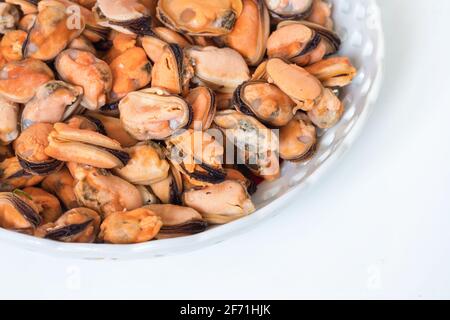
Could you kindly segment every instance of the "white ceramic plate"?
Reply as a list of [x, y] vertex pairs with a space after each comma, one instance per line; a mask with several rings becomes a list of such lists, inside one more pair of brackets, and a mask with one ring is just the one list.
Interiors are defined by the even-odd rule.
[[321, 134], [320, 146], [315, 157], [306, 163], [298, 164], [287, 163], [283, 166], [281, 179], [271, 183], [262, 184], [253, 199], [258, 208], [254, 214], [226, 225], [216, 227], [197, 235], [181, 238], [155, 241], [134, 245], [80, 244], [66, 244], [33, 237], [0, 229], [0, 242], [9, 243], [18, 247], [58, 257], [93, 259], [141, 259], [169, 255], [196, 249], [221, 242], [257, 225], [260, 221], [276, 215], [283, 204], [306, 187], [312, 187], [323, 173], [348, 150], [362, 128], [377, 97], [381, 81], [384, 44], [379, 8], [375, 0], [333, 0], [333, 13], [337, 31], [343, 41], [339, 54], [349, 56], [359, 71], [354, 81], [343, 93], [342, 97], [346, 106], [346, 112], [342, 120], [336, 127]]

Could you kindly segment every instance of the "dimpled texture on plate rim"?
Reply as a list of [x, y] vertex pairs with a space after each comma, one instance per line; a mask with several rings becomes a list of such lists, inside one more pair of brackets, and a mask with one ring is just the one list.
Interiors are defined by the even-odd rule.
[[282, 177], [277, 181], [262, 184], [253, 199], [258, 209], [254, 214], [226, 225], [214, 227], [204, 233], [182, 238], [153, 241], [141, 244], [131, 245], [87, 244], [66, 244], [20, 234], [0, 228], [0, 241], [25, 249], [57, 257], [91, 259], [144, 259], [180, 253], [219, 243], [255, 226], [261, 221], [280, 213], [280, 208], [296, 195], [300, 197], [300, 191], [313, 186], [328, 168], [338, 160], [350, 147], [365, 123], [377, 97], [381, 84], [384, 41], [379, 8], [375, 0], [332, 0], [333, 16], [337, 32], [342, 39], [342, 46], [338, 54], [348, 56], [358, 70], [358, 74], [351, 85], [344, 90], [341, 97], [345, 104], [346, 110], [342, 120], [333, 128], [320, 133], [320, 145], [315, 156], [307, 162], [298, 164], [284, 163], [282, 170]]

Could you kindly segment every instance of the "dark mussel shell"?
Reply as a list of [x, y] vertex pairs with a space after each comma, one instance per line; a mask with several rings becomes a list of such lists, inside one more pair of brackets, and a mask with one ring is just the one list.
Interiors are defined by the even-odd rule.
[[64, 162], [54, 159], [39, 163], [30, 162], [23, 159], [19, 156], [17, 156], [19, 163], [24, 170], [29, 173], [33, 175], [45, 176], [49, 175], [58, 171], [64, 166]]
[[208, 225], [209, 224], [205, 221], [199, 220], [193, 220], [195, 221], [190, 221], [180, 225], [172, 226], [163, 226], [160, 231], [161, 234], [195, 234], [203, 232], [207, 229]]
[[144, 36], [146, 35], [150, 36], [154, 36], [154, 33], [151, 28], [152, 24], [151, 19], [151, 17], [147, 17], [146, 16], [132, 20], [124, 21], [110, 21], [108, 22], [112, 25], [116, 25], [125, 28], [135, 34], [140, 36]]
[[12, 193], [8, 193], [0, 195], [0, 198], [3, 198], [9, 201], [22, 215], [32, 226], [36, 228], [37, 227], [42, 223], [42, 219], [40, 215], [32, 207], [13, 192]]
[[81, 224], [74, 224], [58, 228], [55, 229], [48, 232], [45, 236], [46, 239], [56, 240], [59, 241], [76, 235], [84, 231], [94, 220], [95, 219], [91, 219]]

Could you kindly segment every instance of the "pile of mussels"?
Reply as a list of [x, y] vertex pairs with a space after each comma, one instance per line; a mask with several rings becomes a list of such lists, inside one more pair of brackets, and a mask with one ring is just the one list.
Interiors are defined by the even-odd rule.
[[[339, 97], [339, 90], [351, 82], [357, 72], [347, 57], [332, 57], [338, 50], [342, 42], [333, 30], [330, 4], [320, 0], [9, 0], [0, 2], [0, 200], [0, 227], [35, 236], [64, 242], [129, 244], [193, 234], [206, 230], [210, 225], [224, 224], [256, 211], [250, 196], [260, 181], [278, 179], [281, 161], [305, 161], [313, 155], [318, 142], [317, 131], [334, 126], [343, 115], [344, 106]], [[228, 142], [246, 136], [249, 143], [230, 147], [210, 133], [211, 128], [224, 133]], [[241, 164], [223, 163], [226, 146], [240, 150]], [[194, 146], [193, 137], [200, 137], [201, 153]], [[253, 145], [270, 140], [264, 147]]]

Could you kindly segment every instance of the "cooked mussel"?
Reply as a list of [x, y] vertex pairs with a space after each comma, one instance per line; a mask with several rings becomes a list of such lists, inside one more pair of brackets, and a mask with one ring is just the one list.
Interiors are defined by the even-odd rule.
[[0, 97], [0, 144], [6, 145], [11, 143], [18, 137], [19, 133], [18, 125], [19, 105], [13, 102], [11, 102]]
[[152, 87], [158, 87], [164, 89], [173, 94], [184, 94], [188, 91], [191, 78], [193, 77], [194, 71], [192, 66], [188, 58], [181, 47], [175, 44], [170, 44], [166, 46], [158, 60], [154, 65], [152, 72]]
[[154, 238], [159, 232], [162, 226], [161, 218], [151, 210], [146, 208], [140, 208], [132, 211], [122, 212], [117, 212], [113, 213], [106, 218], [101, 225], [101, 230], [99, 236], [100, 239], [107, 243], [120, 244], [129, 244], [145, 242]]
[[192, 112], [191, 108], [185, 100], [177, 96], [169, 94], [166, 90], [154, 88], [129, 93], [126, 97], [122, 99], [119, 105], [120, 114], [120, 118], [125, 129], [135, 138], [141, 141], [152, 139], [157, 140], [161, 140], [170, 136], [180, 129], [188, 127], [191, 122]]
[[[139, 142], [131, 136], [123, 127], [120, 119], [108, 116], [103, 115], [95, 112], [89, 112], [82, 116], [92, 123], [95, 127], [94, 130], [107, 136], [112, 139], [118, 141], [122, 147], [131, 147], [137, 144]], [[87, 128], [93, 128], [88, 126]]]
[[336, 53], [340, 46], [341, 40], [334, 32], [319, 25], [303, 21], [284, 21], [279, 24], [276, 31], [271, 34], [267, 43], [267, 53], [270, 58], [280, 58], [288, 60], [301, 66], [305, 66], [322, 60], [325, 56]]
[[64, 3], [59, 1], [47, 0], [41, 0], [38, 5], [38, 13], [33, 26], [29, 32], [23, 48], [23, 55], [27, 58], [33, 58], [45, 61], [53, 60], [60, 52], [64, 50], [71, 41], [79, 36], [83, 31], [85, 26], [85, 22], [82, 16], [77, 17], [79, 25], [73, 26], [69, 23], [69, 13]]
[[23, 56], [22, 52], [23, 46], [27, 36], [27, 32], [20, 30], [15, 30], [6, 32], [1, 41], [0, 45], [0, 49], [1, 53], [5, 59], [9, 62], [14, 61], [18, 61], [22, 60]]
[[325, 87], [342, 87], [346, 86], [351, 83], [351, 82], [356, 75], [357, 71], [351, 63], [347, 57], [334, 57], [326, 59], [320, 61], [305, 68], [305, 70], [313, 75], [320, 80]]
[[115, 170], [116, 174], [129, 182], [136, 185], [151, 185], [167, 178], [170, 167], [168, 162], [167, 162], [160, 146], [153, 142], [149, 141], [140, 143], [126, 150], [130, 156], [130, 160], [126, 166], [120, 169]]
[[290, 64], [282, 59], [274, 58], [269, 60], [258, 69], [265, 69], [256, 71], [263, 74], [262, 78], [265, 78], [268, 82], [273, 83], [292, 99], [302, 110], [308, 111], [312, 109], [322, 97], [324, 89], [320, 81], [304, 69], [294, 64]]
[[163, 204], [181, 204], [181, 195], [183, 191], [183, 182], [181, 174], [172, 164], [167, 178], [159, 182], [154, 183], [150, 186], [153, 192]]
[[333, 127], [342, 117], [345, 110], [344, 104], [336, 95], [332, 90], [327, 88], [328, 89], [324, 89], [324, 94], [320, 100], [312, 109], [307, 112], [308, 116], [314, 124], [318, 127], [322, 129], [327, 129]]
[[44, 123], [37, 123], [24, 130], [14, 142], [14, 149], [20, 164], [25, 171], [34, 175], [38, 175], [43, 176], [48, 175], [61, 169], [64, 163], [54, 158], [46, 153], [46, 149], [49, 144], [48, 138], [53, 128], [52, 124]]
[[290, 19], [301, 20], [307, 18], [311, 14], [313, 6], [313, 0], [265, 0], [265, 3], [271, 14], [274, 18], [283, 19]]
[[157, 16], [161, 22], [168, 27], [180, 32], [192, 35], [211, 36], [219, 36], [229, 33], [233, 28], [237, 19], [241, 14], [243, 5], [241, 0], [210, 0], [206, 1], [198, 0], [159, 0], [157, 8]]
[[31, 199], [30, 199], [20, 191], [14, 192], [10, 192], [0, 193], [0, 227], [11, 230], [26, 232], [36, 229], [41, 223], [42, 219], [38, 213], [37, 209]]
[[101, 221], [100, 216], [93, 210], [86, 208], [74, 208], [63, 214], [55, 223], [51, 223], [44, 225], [37, 230], [35, 234], [36, 236], [58, 241], [72, 243], [91, 243], [96, 240]]
[[84, 91], [83, 99], [81, 105], [91, 110], [97, 110], [101, 107], [106, 104], [108, 95], [112, 87], [113, 78], [111, 70], [106, 62], [97, 58], [90, 52], [73, 49], [68, 49], [59, 54], [55, 61], [55, 66], [60, 77], [66, 82], [82, 87]]
[[74, 188], [75, 181], [68, 169], [65, 167], [59, 171], [48, 176], [41, 182], [41, 187], [48, 192], [57, 196], [61, 201], [66, 209], [72, 209], [78, 207], [78, 202], [73, 188]]
[[90, 165], [99, 168], [111, 169], [114, 168], [120, 168], [126, 165], [131, 157], [122, 148], [119, 142], [97, 132], [91, 130], [74, 128], [67, 124], [63, 123], [56, 123], [48, 136], [48, 145], [45, 149], [45, 153], [52, 158], [67, 162], [75, 162], [81, 164]]
[[6, 3], [14, 5], [20, 8], [20, 11], [25, 15], [36, 13], [38, 12], [37, 3], [38, 5], [39, 0], [5, 0]]
[[21, 124], [23, 130], [34, 124], [43, 122], [52, 124], [57, 122], [64, 121], [78, 109], [80, 102], [82, 98], [83, 90], [81, 87], [71, 85], [62, 81], [50, 81], [38, 87], [36, 94], [33, 99], [26, 104], [23, 110]]
[[293, 117], [293, 110], [296, 105], [288, 95], [287, 95], [276, 86], [261, 80], [256, 80], [247, 82], [246, 82], [237, 88], [234, 94], [233, 103], [236, 109], [244, 114], [255, 117], [264, 123], [272, 127], [281, 127], [287, 124]]
[[128, 50], [136, 47], [137, 41], [136, 36], [117, 32], [118, 31], [112, 31], [107, 39], [110, 43], [110, 47], [106, 49], [106, 53], [102, 58], [105, 62], [110, 63], [115, 59], [124, 53]]
[[195, 72], [195, 77], [193, 78], [193, 82], [198, 84], [207, 86], [220, 92], [232, 92], [242, 83], [250, 79], [249, 70], [247, 64], [241, 55], [235, 50], [228, 48], [206, 47], [191, 47], [186, 50], [188, 57], [193, 61]]
[[39, 215], [42, 217], [42, 223], [48, 223], [55, 222], [62, 214], [62, 209], [58, 198], [42, 189], [34, 187], [28, 187], [24, 189], [23, 188], [23, 192], [30, 197], [34, 204], [37, 206]]
[[194, 209], [175, 205], [157, 204], [144, 206], [149, 209], [161, 218], [162, 223], [162, 227], [155, 239], [162, 239], [180, 237], [200, 233], [206, 230], [208, 224], [198, 212]]
[[166, 140], [168, 156], [173, 165], [183, 174], [189, 184], [195, 186], [203, 186], [222, 182], [225, 180], [226, 174], [222, 167], [224, 151], [223, 146], [216, 138], [206, 132], [196, 131], [189, 129]]
[[198, 211], [208, 223], [215, 224], [224, 224], [243, 217], [254, 212], [255, 208], [245, 187], [243, 184], [237, 181], [228, 180], [224, 182], [201, 189], [195, 189], [187, 191], [183, 194], [183, 203], [187, 206], [192, 208]]
[[243, 164], [246, 164], [253, 173], [268, 180], [272, 180], [278, 177], [280, 173], [280, 167], [278, 157], [279, 142], [277, 137], [274, 132], [266, 127], [255, 118], [238, 112], [233, 110], [226, 110], [217, 113], [214, 122], [223, 132], [228, 140], [230, 140], [237, 148], [239, 152], [238, 157]]
[[0, 2], [0, 34], [4, 34], [6, 32], [10, 30], [14, 30], [16, 27], [20, 18], [20, 13], [16, 6], [12, 5], [11, 4], [2, 2], [1, 4]]
[[190, 39], [184, 35], [180, 34], [173, 30], [165, 27], [156, 27], [152, 29], [155, 35], [150, 35], [144, 36], [140, 39], [143, 48], [146, 52], [150, 59], [155, 63], [159, 60], [163, 53], [167, 45], [172, 44], [176, 44], [182, 49], [192, 44]]
[[127, 210], [132, 210], [141, 207], [144, 203], [140, 192], [136, 187], [123, 179], [113, 175], [108, 170], [94, 168], [89, 166], [72, 163], [68, 163], [69, 169], [75, 180], [74, 191], [79, 204], [86, 207], [94, 210], [100, 213], [105, 217], [114, 212], [121, 212]]
[[33, 98], [39, 86], [49, 81], [54, 79], [53, 71], [42, 61], [34, 59], [25, 59], [20, 61], [12, 61], [3, 66], [0, 71], [0, 95], [11, 101], [19, 103], [26, 103]]
[[109, 27], [120, 32], [128, 34], [134, 34], [141, 35], [152, 34], [151, 27], [151, 17], [149, 9], [139, 0], [97, 0], [96, 4], [93, 8], [93, 11], [99, 25], [106, 27]]
[[270, 31], [270, 19], [267, 9], [261, 1], [257, 0], [243, 0], [243, 9], [242, 13], [237, 20], [233, 30], [223, 38], [225, 44], [231, 48], [237, 51], [242, 55], [249, 65], [254, 66], [258, 65], [264, 57], [266, 50], [266, 46]]
[[248, 168], [244, 167], [245, 169], [246, 170], [242, 170], [242, 166], [235, 166], [237, 167], [225, 168], [227, 174], [226, 179], [227, 180], [238, 181], [243, 184], [246, 188], [249, 194], [252, 195], [257, 191], [257, 185], [255, 181], [253, 180]]
[[314, 0], [312, 9], [311, 13], [307, 19], [307, 21], [320, 25], [328, 29], [333, 29], [334, 23], [331, 17], [331, 5], [329, 2], [322, 0]]
[[190, 128], [197, 130], [204, 131], [210, 128], [214, 118], [216, 111], [217, 106], [216, 103], [216, 96], [213, 90], [212, 90], [207, 87], [200, 86], [189, 91], [189, 93], [186, 97], [186, 101], [191, 105], [193, 112], [193, 120]]
[[311, 121], [305, 113], [299, 111], [295, 115], [293, 119], [285, 126], [280, 129], [280, 157], [285, 160], [298, 162], [309, 159], [315, 153], [317, 142], [317, 135], [315, 126], [313, 125]]
[[12, 191], [16, 189], [30, 186], [34, 186], [40, 183], [44, 178], [43, 176], [32, 175], [24, 170], [20, 164], [17, 157], [11, 157], [3, 160], [0, 164], [0, 191]]
[[137, 47], [132, 47], [124, 52], [113, 60], [110, 64], [113, 77], [113, 83], [112, 90], [110, 94], [110, 101], [118, 101], [130, 92], [138, 90], [146, 86], [150, 83], [152, 76], [152, 67], [150, 62], [147, 58], [145, 51], [141, 48]]

